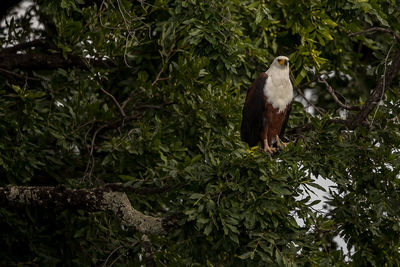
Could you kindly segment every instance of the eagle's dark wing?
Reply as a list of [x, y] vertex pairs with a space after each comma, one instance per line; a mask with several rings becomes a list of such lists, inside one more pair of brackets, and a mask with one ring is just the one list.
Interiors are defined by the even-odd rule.
[[279, 136], [280, 139], [283, 139], [285, 133], [285, 129], [286, 129], [288, 123], [289, 117], [291, 110], [292, 106], [292, 102], [289, 104], [288, 105], [286, 109], [286, 112], [284, 120], [282, 124], [281, 130]]
[[263, 128], [263, 124], [265, 108], [265, 102], [263, 90], [265, 84], [268, 77], [267, 73], [261, 73], [257, 79], [253, 82], [247, 93], [246, 100], [244, 105], [243, 112], [241, 128], [241, 137], [242, 141], [246, 142], [251, 147], [256, 146], [261, 139], [261, 133]]

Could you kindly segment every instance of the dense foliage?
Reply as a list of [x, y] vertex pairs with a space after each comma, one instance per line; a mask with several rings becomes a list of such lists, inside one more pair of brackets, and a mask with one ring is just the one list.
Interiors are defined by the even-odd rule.
[[[146, 256], [159, 265], [183, 265], [238, 266], [242, 265], [311, 266], [393, 266], [400, 265], [400, 188], [399, 81], [396, 70], [393, 82], [385, 84], [381, 102], [362, 123], [350, 129], [332, 119], [350, 119], [357, 115], [358, 109], [346, 111], [337, 104], [318, 78], [322, 75], [336, 91], [340, 101], [348, 105], [362, 106], [396, 60], [400, 45], [390, 32], [400, 34], [400, 4], [397, 0], [283, 1], [153, 0], [130, 1], [38, 0], [23, 4], [21, 16], [13, 8], [3, 13], [0, 35], [0, 185], [64, 185], [75, 188], [95, 187], [107, 183], [122, 182], [134, 188], [168, 188], [145, 194], [128, 194], [133, 206], [144, 213], [157, 217], [174, 217], [178, 222], [168, 235], [150, 236], [151, 256], [141, 234], [124, 228], [112, 214], [92, 213], [82, 210], [48, 210], [38, 207], [0, 208], [0, 264], [81, 265], [143, 264]], [[248, 86], [261, 71], [265, 71], [276, 55], [287, 55], [291, 62], [291, 72], [298, 95], [292, 109], [287, 136], [291, 143], [286, 149], [271, 157], [241, 143], [239, 133], [242, 106]], [[337, 184], [329, 200], [330, 212], [322, 213], [314, 209], [310, 199], [314, 188], [322, 188], [315, 181], [318, 175]], [[310, 105], [301, 96], [305, 90], [312, 93], [313, 113], [307, 113], [302, 105]], [[345, 254], [333, 240], [340, 235], [353, 253]], [[390, 30], [351, 35], [373, 27]]]

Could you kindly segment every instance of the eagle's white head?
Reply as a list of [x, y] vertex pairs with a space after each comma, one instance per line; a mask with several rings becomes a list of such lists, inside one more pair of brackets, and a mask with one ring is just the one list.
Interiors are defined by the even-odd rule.
[[287, 77], [288, 79], [289, 75], [289, 58], [285, 56], [279, 56], [275, 58], [270, 66], [270, 67], [266, 72], [268, 75], [277, 77], [278, 76]]
[[285, 69], [289, 69], [289, 59], [285, 56], [279, 56], [275, 58], [271, 66], [274, 66], [278, 68]]

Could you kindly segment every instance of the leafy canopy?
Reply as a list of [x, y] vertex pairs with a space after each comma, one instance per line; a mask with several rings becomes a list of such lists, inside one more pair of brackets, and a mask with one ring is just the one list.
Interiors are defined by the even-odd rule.
[[[399, 46], [390, 33], [376, 32], [354, 36], [349, 34], [376, 26], [388, 28], [400, 34], [399, 4], [396, 0], [372, 1], [351, 0], [331, 1], [314, 0], [242, 1], [153, 0], [131, 1], [38, 0], [28, 5], [23, 16], [10, 15], [3, 17], [0, 38], [2, 49], [0, 53], [0, 163], [1, 185], [52, 185], [65, 184], [71, 187], [90, 187], [112, 182], [122, 182], [134, 188], [170, 188], [165, 193], [144, 195], [129, 194], [133, 207], [145, 213], [156, 217], [177, 216], [177, 225], [167, 236], [150, 236], [154, 262], [160, 265], [228, 265], [326, 266], [343, 265], [378, 266], [399, 264], [400, 202], [398, 173], [400, 168], [398, 122], [400, 110], [398, 81], [388, 86], [382, 102], [368, 117], [369, 129], [362, 126], [346, 132], [342, 125], [331, 122], [341, 114], [350, 118], [357, 112], [340, 109], [322, 84], [315, 81], [323, 73], [344, 103], [362, 105], [385, 73]], [[113, 215], [72, 210], [48, 211], [32, 207], [15, 210], [1, 207], [0, 212], [0, 257], [3, 264], [20, 263], [80, 265], [121, 263], [142, 264], [147, 251], [140, 234], [126, 230]], [[311, 129], [301, 132], [287, 132], [291, 143], [287, 149], [272, 157], [250, 148], [240, 141], [239, 131], [242, 107], [247, 89], [258, 73], [265, 70], [276, 55], [288, 55], [294, 84], [301, 94], [305, 89], [312, 93], [312, 102], [321, 108], [321, 114], [305, 112], [300, 94], [294, 103], [289, 124], [291, 129], [309, 123]], [[309, 202], [314, 188], [324, 189], [314, 181], [319, 176], [337, 184], [329, 200], [330, 210], [325, 214], [312, 208], [319, 201]], [[340, 235], [354, 253], [346, 255], [333, 240]], [[28, 43], [33, 40], [40, 40], [37, 44], [6, 51], [12, 46]], [[23, 64], [20, 55], [30, 60]]]

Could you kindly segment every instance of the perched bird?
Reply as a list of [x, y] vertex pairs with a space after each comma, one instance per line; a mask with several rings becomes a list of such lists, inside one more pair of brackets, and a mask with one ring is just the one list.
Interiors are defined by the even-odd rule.
[[266, 72], [260, 74], [258, 78], [253, 82], [247, 93], [243, 110], [243, 114], [241, 128], [241, 140], [245, 142], [251, 147], [256, 146], [261, 140], [263, 152], [275, 153], [276, 149], [272, 145], [276, 142], [278, 148], [288, 145], [280, 140], [284, 133], [290, 112], [293, 95], [293, 87], [289, 77], [289, 59], [283, 55], [275, 58], [270, 67]]

